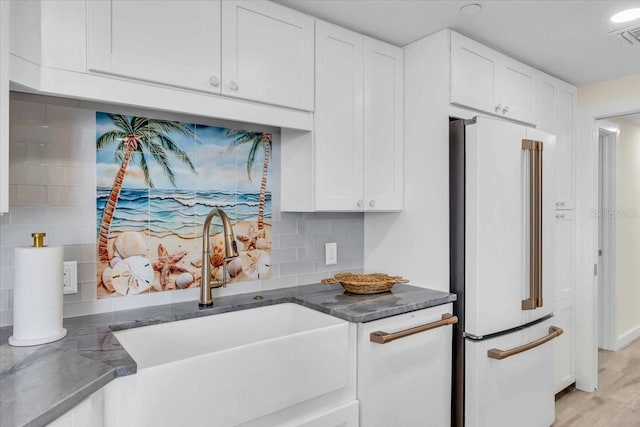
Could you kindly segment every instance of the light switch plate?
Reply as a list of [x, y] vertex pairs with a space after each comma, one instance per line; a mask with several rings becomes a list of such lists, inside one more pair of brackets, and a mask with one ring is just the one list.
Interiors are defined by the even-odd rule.
[[77, 261], [65, 261], [64, 264], [63, 292], [65, 294], [74, 294], [78, 292], [77, 285]]
[[326, 243], [325, 246], [325, 265], [333, 265], [337, 264], [337, 244], [336, 242], [332, 242], [330, 243]]

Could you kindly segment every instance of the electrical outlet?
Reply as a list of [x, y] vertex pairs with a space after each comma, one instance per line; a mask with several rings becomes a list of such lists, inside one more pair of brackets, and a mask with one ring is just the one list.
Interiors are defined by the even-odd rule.
[[337, 245], [336, 241], [331, 243], [326, 243], [325, 246], [325, 265], [333, 265], [337, 264]]
[[77, 261], [65, 261], [64, 264], [63, 292], [65, 294], [74, 294], [78, 292], [77, 285]]

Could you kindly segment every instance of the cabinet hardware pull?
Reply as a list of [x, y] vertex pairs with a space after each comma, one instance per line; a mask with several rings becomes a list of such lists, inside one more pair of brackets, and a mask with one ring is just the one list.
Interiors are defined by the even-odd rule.
[[499, 112], [502, 108], [502, 104], [498, 104], [495, 108], [495, 112]]
[[503, 114], [505, 114], [509, 112], [509, 106], [505, 106], [502, 110]]
[[211, 76], [209, 80], [210, 85], [215, 87], [219, 86], [219, 79], [215, 76]]
[[374, 207], [375, 205], [375, 200], [371, 200], [369, 203], [370, 208], [371, 207]]
[[357, 205], [358, 207], [362, 207], [364, 202], [362, 201], [364, 200], [358, 200]]
[[515, 348], [507, 350], [500, 350], [495, 348], [488, 350], [487, 355], [490, 358], [494, 359], [501, 360], [506, 358], [529, 350], [539, 346], [563, 334], [563, 330], [559, 327], [553, 326], [549, 326], [549, 334], [539, 339]]
[[229, 89], [233, 91], [237, 91], [239, 88], [238, 84], [234, 81], [230, 81], [228, 85]]
[[379, 344], [385, 344], [397, 339], [401, 338], [425, 331], [444, 326], [452, 325], [458, 322], [457, 316], [447, 313], [442, 315], [441, 320], [399, 331], [391, 333], [380, 331], [370, 333], [370, 341]]

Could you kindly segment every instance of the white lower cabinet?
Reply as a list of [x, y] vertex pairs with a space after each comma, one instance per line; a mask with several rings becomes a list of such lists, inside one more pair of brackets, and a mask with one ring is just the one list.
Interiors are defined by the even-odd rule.
[[565, 300], [556, 302], [556, 309], [553, 323], [563, 329], [564, 333], [553, 341], [554, 351], [554, 393], [558, 393], [565, 388], [575, 382], [575, 339], [574, 335], [575, 323], [575, 298], [570, 298]]
[[357, 379], [358, 399], [360, 406], [360, 426], [367, 427], [411, 426], [449, 426], [451, 410], [451, 364], [452, 330], [450, 324], [416, 333], [381, 344], [371, 341], [370, 334], [377, 331], [392, 333], [440, 321], [445, 314], [452, 313], [452, 304], [447, 304], [391, 317], [371, 322], [358, 324], [358, 372]]

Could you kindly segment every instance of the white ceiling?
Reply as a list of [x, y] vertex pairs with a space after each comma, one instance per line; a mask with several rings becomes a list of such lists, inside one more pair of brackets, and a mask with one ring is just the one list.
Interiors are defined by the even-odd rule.
[[[631, 7], [640, 7], [640, 1], [552, 0], [529, 1], [513, 0], [465, 0], [275, 0], [283, 4], [317, 17], [391, 43], [402, 46], [444, 28], [451, 28], [532, 66], [571, 83], [579, 85], [640, 73], [640, 44], [624, 46], [607, 33], [630, 24], [612, 24], [609, 19], [616, 12]], [[459, 13], [461, 6], [475, 2], [482, 6], [482, 10], [477, 16], [465, 16]], [[634, 21], [636, 25], [640, 26], [640, 21]]]

